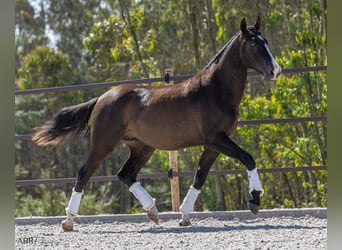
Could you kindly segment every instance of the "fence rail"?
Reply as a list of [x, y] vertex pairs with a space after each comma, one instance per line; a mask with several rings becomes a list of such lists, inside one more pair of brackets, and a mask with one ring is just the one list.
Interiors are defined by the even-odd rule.
[[[314, 116], [310, 117], [299, 117], [287, 118], [271, 119], [251, 120], [240, 120], [238, 123], [240, 126], [253, 125], [278, 124], [285, 123], [292, 123], [311, 122], [317, 122], [321, 121], [326, 122], [327, 120], [327, 116]], [[23, 135], [15, 135], [15, 140], [31, 140], [32, 135], [30, 134], [27, 134]]]
[[[116, 86], [124, 84], [140, 84], [158, 82], [163, 82], [165, 79], [165, 77], [158, 77], [160, 78], [139, 79], [131, 80], [127, 80], [112, 82], [103, 82], [97, 83], [83, 84], [67, 86], [55, 87], [34, 89], [20, 90], [15, 90], [15, 95], [21, 95], [36, 94], [56, 92], [64, 92], [80, 90], [85, 90], [98, 88], [102, 88]], [[327, 66], [314, 66], [312, 67], [301, 67], [285, 69], [282, 70], [282, 74], [302, 73], [306, 72], [317, 71], [323, 71], [327, 70]], [[168, 77], [170, 81], [179, 81], [186, 80], [194, 75], [181, 75], [179, 76]], [[248, 76], [256, 76], [260, 74], [255, 71], [248, 71]]]
[[[327, 165], [321, 165], [319, 166], [312, 166], [296, 167], [274, 168], [262, 168], [258, 169], [258, 173], [278, 173], [293, 172], [316, 171], [323, 171], [327, 170]], [[59, 184], [74, 183], [76, 178], [53, 178], [51, 179], [46, 179], [24, 180], [16, 180], [16, 186], [32, 186], [42, 184]], [[246, 170], [242, 169], [236, 169], [232, 170], [211, 170], [208, 175], [227, 175], [246, 174]], [[140, 180], [144, 179], [148, 179], [169, 178], [169, 174], [165, 172], [147, 174], [146, 173], [138, 174], [137, 179]], [[108, 176], [94, 176], [90, 178], [89, 182], [96, 182], [119, 181], [117, 175], [110, 175]], [[173, 177], [191, 176], [195, 175], [193, 171], [188, 171], [184, 172], [173, 173]]]

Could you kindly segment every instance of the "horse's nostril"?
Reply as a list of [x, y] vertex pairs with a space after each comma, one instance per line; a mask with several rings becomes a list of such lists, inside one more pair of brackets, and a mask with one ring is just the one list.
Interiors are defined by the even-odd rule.
[[275, 68], [271, 70], [271, 74], [270, 75], [272, 76], [271, 80], [276, 80], [279, 75], [280, 75], [281, 71], [281, 69], [277, 67], [278, 68]]
[[273, 70], [271, 70], [270, 74], [270, 78], [273, 79], [275, 79], [276, 75], [275, 76], [275, 71]]

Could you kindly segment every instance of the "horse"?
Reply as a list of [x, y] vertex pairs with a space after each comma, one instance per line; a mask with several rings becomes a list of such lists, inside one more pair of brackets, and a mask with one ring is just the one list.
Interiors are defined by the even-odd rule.
[[212, 165], [220, 153], [238, 160], [247, 168], [249, 191], [252, 199], [248, 201], [247, 206], [253, 214], [257, 214], [260, 206], [260, 198], [264, 193], [253, 156], [238, 146], [230, 137], [236, 129], [238, 121], [238, 108], [242, 98], [246, 82], [248, 69], [253, 69], [263, 75], [265, 80], [276, 80], [281, 72], [281, 68], [270, 51], [267, 40], [260, 32], [261, 20], [259, 15], [255, 24], [248, 27], [245, 17], [241, 21], [239, 30], [217, 55], [209, 65], [192, 77], [177, 84], [161, 86], [121, 85], [111, 89], [101, 95], [86, 102], [76, 105], [60, 109], [53, 117], [42, 126], [37, 128], [32, 138], [35, 143], [41, 146], [50, 145], [58, 145], [81, 134], [87, 129], [89, 136], [89, 151], [86, 161], [77, 171], [76, 179], [66, 211], [67, 218], [61, 222], [63, 231], [72, 231], [74, 219], [77, 215], [84, 189], [88, 181], [98, 168], [103, 159], [111, 152], [119, 142], [126, 144], [130, 151], [129, 157], [124, 165], [117, 173], [119, 180], [126, 184], [129, 190], [138, 200], [147, 213], [147, 218], [159, 225], [159, 218], [155, 200], [137, 180], [137, 175], [156, 149], [165, 150], [178, 150], [184, 148], [196, 146], [204, 146], [193, 181], [180, 207], [181, 216], [179, 226], [190, 226], [190, 215], [193, 211], [195, 203]]

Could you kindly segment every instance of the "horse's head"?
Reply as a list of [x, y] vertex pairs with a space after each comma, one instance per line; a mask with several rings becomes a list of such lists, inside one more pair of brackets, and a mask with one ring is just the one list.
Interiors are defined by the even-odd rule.
[[247, 27], [246, 19], [244, 18], [242, 19], [240, 24], [241, 32], [240, 40], [241, 44], [240, 56], [243, 63], [246, 67], [251, 68], [255, 70], [264, 75], [265, 79], [271, 80], [275, 80], [279, 75], [281, 73], [281, 69], [279, 65], [275, 60], [272, 54], [269, 49], [267, 40], [263, 37], [259, 31], [261, 24], [261, 19], [258, 15], [257, 23], [253, 26]]

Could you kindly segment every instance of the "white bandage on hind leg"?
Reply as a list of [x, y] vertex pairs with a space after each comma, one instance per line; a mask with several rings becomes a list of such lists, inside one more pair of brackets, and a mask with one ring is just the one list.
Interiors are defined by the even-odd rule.
[[253, 190], [260, 191], [261, 191], [261, 196], [263, 195], [264, 191], [261, 185], [257, 170], [256, 168], [250, 171], [248, 169], [247, 171], [249, 183], [249, 191], [250, 195]]
[[76, 192], [74, 188], [72, 190], [72, 194], [68, 204], [68, 207], [66, 209], [66, 213], [75, 216], [79, 213], [78, 212], [82, 196], [84, 192]]
[[183, 202], [180, 207], [180, 210], [183, 214], [187, 214], [193, 211], [194, 209], [194, 205], [200, 192], [201, 191], [196, 189], [192, 186], [190, 186], [190, 189], [189, 189], [187, 194], [183, 201]]
[[136, 182], [129, 187], [129, 191], [133, 193], [134, 195], [139, 201], [142, 205], [145, 210], [150, 210], [155, 204], [155, 199], [151, 197], [151, 195], [143, 188], [139, 182]]

